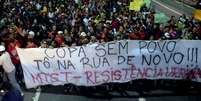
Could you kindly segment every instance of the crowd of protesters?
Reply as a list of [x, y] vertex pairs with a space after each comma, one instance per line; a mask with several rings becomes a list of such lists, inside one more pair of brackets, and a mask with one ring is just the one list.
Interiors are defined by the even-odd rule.
[[165, 38], [168, 39], [201, 39], [201, 32], [200, 24], [192, 18], [194, 17], [188, 18], [184, 15], [177, 20], [173, 15], [166, 24], [154, 23], [154, 11], [152, 11], [146, 7], [143, 7], [140, 12], [130, 11], [128, 5], [129, 7], [129, 0], [21, 0], [23, 1], [15, 0], [7, 0], [10, 2], [5, 2], [2, 7], [0, 19], [1, 37], [1, 42], [7, 46], [7, 49], [13, 57], [13, 62], [16, 64], [20, 63], [16, 57], [16, 52], [12, 52], [15, 50], [15, 47], [32, 48], [39, 47], [66, 47], [77, 46], [90, 43], [99, 42], [106, 42], [110, 41], [126, 39], [137, 40], [147, 40], [154, 39], [156, 40]]
[[[167, 23], [154, 23], [154, 10], [150, 9], [145, 6], [142, 7], [140, 11], [133, 11], [129, 10], [129, 0], [1, 0], [0, 9], [1, 7], [0, 16], [0, 41], [2, 45], [6, 46], [6, 48], [11, 57], [13, 64], [17, 67], [18, 74], [22, 74], [20, 67], [20, 63], [19, 58], [17, 54], [16, 47], [25, 48], [48, 48], [65, 47], [78, 46], [98, 42], [107, 42], [111, 41], [128, 39], [133, 40], [147, 40], [180, 39], [198, 40], [201, 39], [201, 24], [192, 17], [187, 17], [184, 15], [180, 16], [177, 20], [175, 16], [170, 17]], [[23, 77], [17, 76], [21, 79]]]

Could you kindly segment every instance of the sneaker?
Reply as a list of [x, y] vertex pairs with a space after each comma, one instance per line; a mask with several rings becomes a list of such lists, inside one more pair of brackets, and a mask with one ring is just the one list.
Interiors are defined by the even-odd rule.
[[4, 90], [0, 90], [0, 93], [4, 93], [5, 91]]
[[22, 98], [24, 95], [24, 93], [21, 93]]
[[41, 92], [41, 87], [39, 87], [35, 90], [38, 92]]
[[4, 95], [5, 93], [5, 91], [4, 90], [0, 90], [0, 95]]

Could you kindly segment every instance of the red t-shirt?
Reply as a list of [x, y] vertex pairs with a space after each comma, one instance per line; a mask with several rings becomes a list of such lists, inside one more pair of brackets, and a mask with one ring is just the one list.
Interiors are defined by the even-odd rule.
[[57, 35], [56, 34], [55, 40], [56, 44], [58, 47], [61, 46], [64, 41], [64, 40], [63, 36]]
[[118, 29], [119, 27], [119, 21], [115, 19], [115, 20], [112, 21], [112, 28]]
[[140, 36], [138, 32], [133, 32], [129, 34], [129, 36], [131, 40], [135, 40], [140, 39]]
[[7, 50], [11, 57], [11, 59], [13, 63], [13, 64], [18, 65], [16, 64], [20, 64], [19, 56], [18, 56], [17, 52], [16, 47], [20, 48], [21, 46], [21, 45], [20, 41], [16, 40], [14, 42], [10, 42], [8, 45]]
[[28, 48], [37, 48], [38, 46], [36, 44], [32, 43], [30, 44], [29, 44], [25, 47]]

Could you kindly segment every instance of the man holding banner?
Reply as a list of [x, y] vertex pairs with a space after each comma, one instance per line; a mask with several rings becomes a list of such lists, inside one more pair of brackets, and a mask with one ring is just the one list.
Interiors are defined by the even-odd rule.
[[0, 45], [0, 66], [1, 64], [3, 68], [7, 75], [9, 81], [13, 87], [15, 89], [20, 91], [22, 96], [24, 95], [19, 85], [16, 80], [15, 74], [16, 70], [15, 67], [12, 62], [10, 57], [9, 53], [5, 51], [5, 47], [2, 45]]

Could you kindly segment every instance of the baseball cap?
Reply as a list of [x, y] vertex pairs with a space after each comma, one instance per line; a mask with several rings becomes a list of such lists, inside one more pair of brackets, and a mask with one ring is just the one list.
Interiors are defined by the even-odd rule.
[[84, 32], [81, 32], [80, 36], [86, 37], [88, 35]]
[[0, 45], [0, 52], [5, 51], [5, 47], [2, 45]]
[[63, 34], [63, 31], [59, 31], [56, 33], [60, 34]]
[[32, 31], [31, 31], [27, 34], [34, 36], [35, 36], [35, 33]]

